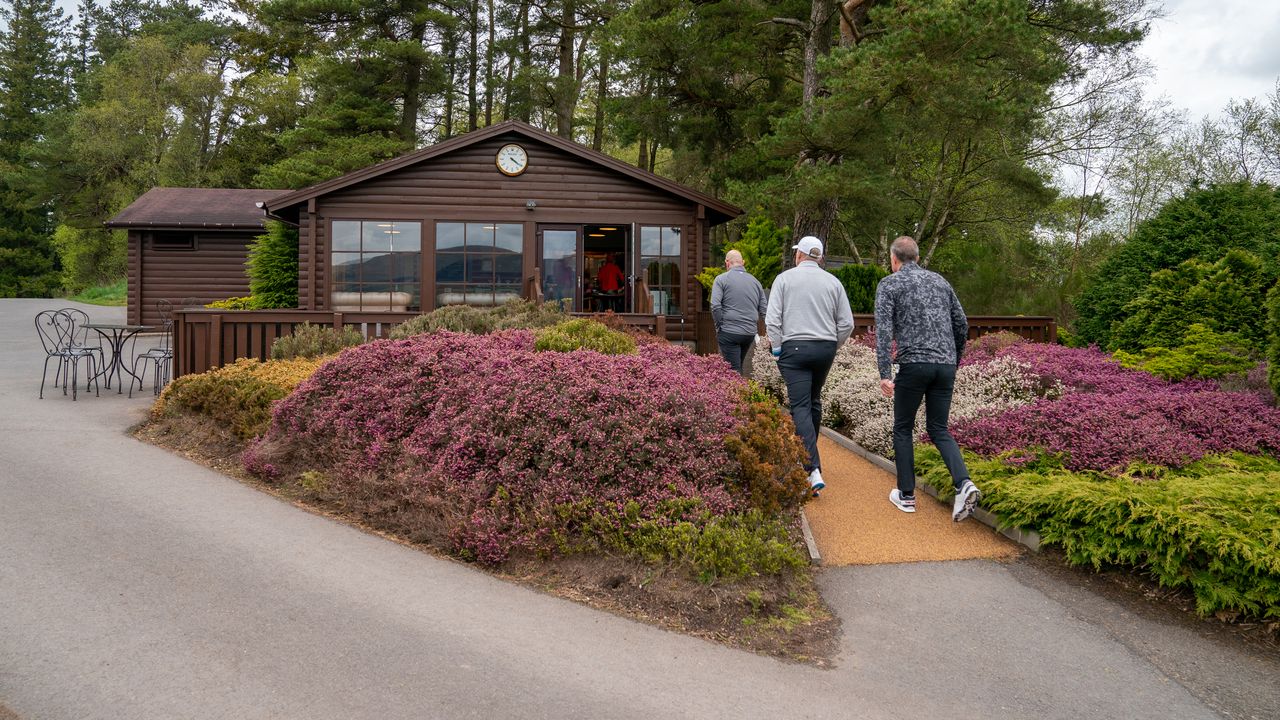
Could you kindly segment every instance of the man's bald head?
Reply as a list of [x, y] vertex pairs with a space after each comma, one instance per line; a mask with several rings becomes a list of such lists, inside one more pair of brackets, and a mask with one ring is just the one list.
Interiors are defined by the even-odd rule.
[[918, 245], [912, 237], [908, 236], [901, 236], [894, 240], [890, 248], [893, 257], [901, 263], [914, 262], [918, 261], [919, 255], [919, 250]]
[[734, 249], [727, 252], [725, 258], [727, 267], [740, 267], [745, 265], [744, 260], [740, 251]]

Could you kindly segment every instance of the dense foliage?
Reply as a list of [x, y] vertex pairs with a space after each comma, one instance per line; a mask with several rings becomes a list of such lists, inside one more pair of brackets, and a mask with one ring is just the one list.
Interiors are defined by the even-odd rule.
[[839, 279], [847, 294], [852, 312], [868, 314], [874, 312], [875, 296], [876, 288], [879, 281], [889, 273], [878, 265], [849, 264], [834, 269], [830, 272]]
[[626, 333], [611, 329], [599, 322], [585, 318], [578, 318], [564, 321], [556, 325], [544, 328], [537, 332], [535, 338], [535, 349], [539, 351], [571, 352], [576, 350], [585, 349], [609, 355], [628, 354], [636, 352], [637, 345], [634, 339]]
[[[764, 288], [769, 288], [776, 277], [783, 269], [783, 258], [787, 253], [789, 233], [787, 228], [778, 228], [768, 217], [756, 217], [748, 220], [746, 227], [738, 239], [725, 245], [723, 251], [737, 250], [743, 255], [744, 269], [758, 280]], [[722, 265], [714, 267], [707, 267], [695, 277], [704, 288], [709, 299], [715, 278], [726, 271]]]
[[[515, 552], [571, 552], [588, 547], [610, 547], [643, 556], [661, 554], [709, 578], [765, 571], [804, 556], [794, 545], [778, 545], [788, 516], [803, 499], [802, 451], [788, 422], [769, 403], [748, 403], [741, 379], [718, 362], [660, 342], [641, 346], [636, 354], [535, 352], [531, 331], [505, 331], [483, 336], [444, 331], [359, 346], [328, 363], [278, 406], [268, 435], [245, 453], [246, 468], [276, 481], [305, 477], [305, 486], [374, 523], [487, 563], [499, 563]], [[715, 560], [720, 549], [735, 547], [760, 561], [747, 569]]]
[[[1275, 457], [1230, 454], [1209, 456], [1175, 471], [1143, 464], [1122, 475], [1071, 470], [1053, 458], [1042, 458], [1029, 465], [967, 455], [969, 470], [982, 484], [984, 505], [1009, 524], [1036, 529], [1045, 544], [1061, 547], [1071, 562], [1099, 569], [1114, 567], [1141, 569], [1166, 587], [1191, 589], [1201, 614], [1224, 613], [1275, 620], [1280, 615], [1280, 462]], [[945, 495], [951, 493], [951, 479], [936, 450], [930, 447], [916, 452], [917, 467], [924, 480]]]
[[298, 358], [316, 358], [337, 353], [344, 348], [361, 344], [365, 339], [357, 329], [347, 326], [340, 329], [308, 323], [302, 323], [294, 328], [292, 334], [278, 338], [270, 347], [270, 355], [273, 360], [290, 360]]
[[271, 419], [273, 403], [289, 395], [295, 387], [313, 374], [328, 358], [318, 357], [289, 360], [275, 360], [265, 363], [250, 359], [241, 359], [232, 364], [200, 374], [181, 376], [168, 385], [153, 408], [153, 414], [160, 415], [177, 412], [188, 412], [208, 417], [244, 440], [265, 432]]
[[391, 339], [402, 339], [415, 335], [443, 330], [475, 334], [483, 334], [506, 329], [536, 329], [558, 324], [566, 320], [567, 316], [555, 303], [545, 303], [541, 305], [522, 300], [514, 300], [494, 308], [482, 308], [464, 305], [445, 306], [412, 319], [393, 328], [390, 334]]
[[1256, 341], [1259, 300], [1280, 274], [1280, 190], [1264, 185], [1235, 183], [1194, 190], [1164, 206], [1158, 214], [1140, 225], [1132, 238], [1099, 267], [1094, 279], [1076, 300], [1078, 340], [1082, 343], [1135, 351], [1151, 346], [1173, 347], [1180, 329], [1199, 320], [1218, 330], [1239, 331]]
[[250, 288], [250, 304], [252, 309], [293, 308], [298, 306], [298, 231], [279, 221], [269, 220], [266, 224], [266, 233], [255, 238], [249, 245], [246, 265]]
[[1269, 293], [1268, 300], [1269, 344], [1267, 357], [1269, 364], [1269, 382], [1275, 396], [1280, 399], [1280, 282]]
[[1144, 348], [1141, 353], [1128, 353], [1122, 350], [1115, 351], [1112, 356], [1125, 367], [1139, 369], [1168, 380], [1181, 380], [1192, 377], [1213, 379], [1244, 372], [1255, 366], [1253, 345], [1236, 333], [1219, 333], [1200, 323], [1192, 323], [1183, 334], [1179, 345], [1173, 348], [1157, 346]]

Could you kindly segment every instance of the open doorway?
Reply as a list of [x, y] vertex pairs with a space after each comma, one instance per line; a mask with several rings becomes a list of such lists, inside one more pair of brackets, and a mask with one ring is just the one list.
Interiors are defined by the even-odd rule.
[[542, 270], [543, 295], [547, 300], [559, 303], [568, 312], [607, 312], [624, 313], [633, 311], [635, 262], [633, 257], [630, 226], [617, 224], [553, 225], [539, 225], [539, 254]]

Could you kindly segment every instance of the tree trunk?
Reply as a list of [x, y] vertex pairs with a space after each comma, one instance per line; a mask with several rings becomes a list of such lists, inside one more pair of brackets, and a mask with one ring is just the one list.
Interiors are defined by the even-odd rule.
[[592, 148], [597, 151], [602, 151], [605, 117], [604, 107], [607, 97], [608, 55], [602, 46], [599, 50], [598, 82], [596, 99], [595, 120]]
[[479, 0], [469, 0], [469, 35], [470, 42], [468, 60], [468, 131], [477, 130], [479, 113], [478, 105], [477, 82], [479, 66], [478, 41], [479, 35]]
[[[415, 147], [417, 143], [417, 129], [418, 117], [421, 110], [421, 81], [423, 69], [421, 61], [415, 59], [408, 62], [405, 71], [404, 84], [402, 89], [403, 99], [403, 109], [397, 133], [401, 140], [411, 147]], [[424, 41], [427, 26], [424, 21], [413, 24], [410, 37], [419, 45]]]
[[494, 0], [487, 0], [487, 16], [488, 36], [485, 54], [485, 67], [484, 82], [485, 86], [484, 103], [484, 120], [486, 128], [493, 124], [494, 87], [494, 52], [496, 31], [495, 27]]
[[576, 6], [575, 0], [563, 0], [563, 13], [561, 19], [561, 31], [557, 48], [558, 58], [558, 68], [554, 92], [554, 110], [556, 117], [557, 134], [563, 138], [572, 139], [573, 119], [577, 96], [577, 81], [575, 56]]
[[455, 30], [451, 29], [446, 32], [443, 47], [446, 57], [446, 79], [443, 118], [443, 136], [446, 139], [453, 136], [453, 120], [457, 71], [456, 62], [457, 38]]

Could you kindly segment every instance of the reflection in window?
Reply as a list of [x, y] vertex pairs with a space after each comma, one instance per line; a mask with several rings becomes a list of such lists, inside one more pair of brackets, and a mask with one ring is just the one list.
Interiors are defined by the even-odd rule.
[[421, 309], [420, 290], [421, 226], [419, 222], [376, 220], [333, 221], [331, 227], [332, 309], [342, 311], [400, 311]]
[[656, 314], [681, 315], [680, 291], [681, 283], [681, 227], [642, 226], [640, 230], [641, 270], [646, 281]]
[[521, 297], [523, 273], [523, 224], [486, 222], [440, 222], [436, 226], [436, 307], [457, 304], [488, 306], [498, 305]]

